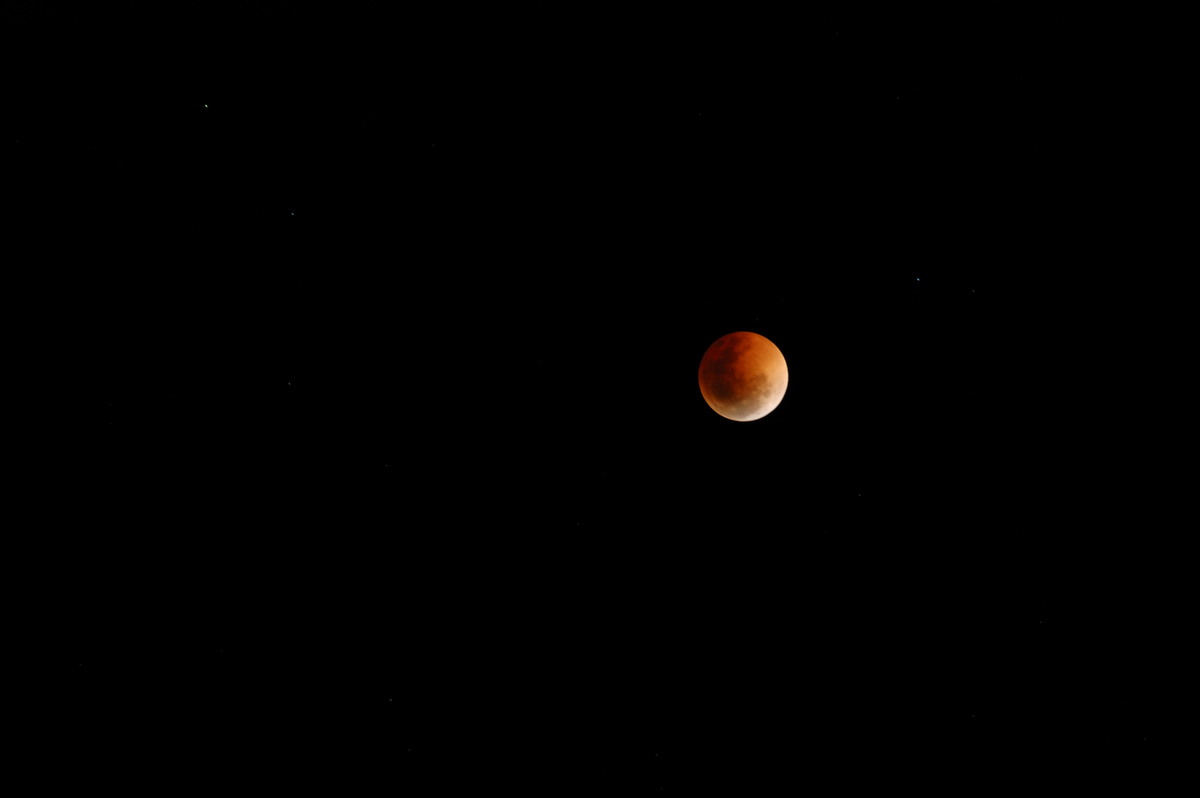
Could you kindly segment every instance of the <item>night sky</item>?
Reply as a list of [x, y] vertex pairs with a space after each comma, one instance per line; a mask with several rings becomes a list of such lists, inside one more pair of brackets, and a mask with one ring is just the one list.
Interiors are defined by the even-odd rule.
[[[1063, 25], [1034, 3], [968, 3], [934, 11], [842, 3], [788, 11], [727, 5], [437, 4], [428, 9], [315, 2], [69, 4], [13, 2], [3, 21], [16, 113], [5, 140], [23, 174], [17, 252], [32, 271], [51, 276], [70, 326], [46, 325], [44, 335], [68, 344], [71, 432], [54, 457], [67, 472], [35, 539], [54, 623], [45, 656], [57, 778], [98, 785], [374, 788], [413, 793], [482, 784], [571, 795], [735, 794], [907, 785], [953, 789], [1146, 777], [1176, 741], [1164, 677], [1175, 638], [1162, 619], [1170, 538], [1113, 472], [1130, 464], [1138, 433], [1117, 429], [1123, 332], [1085, 326], [1095, 307], [1066, 293], [1056, 268], [1134, 246], [1096, 215], [1113, 174], [1098, 173], [1088, 105], [1062, 55]], [[791, 382], [780, 407], [759, 422], [732, 423], [704, 405], [695, 374], [707, 345], [736, 329], [767, 335], [787, 357]]]

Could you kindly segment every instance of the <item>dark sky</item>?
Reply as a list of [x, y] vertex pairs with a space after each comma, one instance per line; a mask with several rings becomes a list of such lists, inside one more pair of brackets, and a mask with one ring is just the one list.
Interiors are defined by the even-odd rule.
[[[65, 448], [73, 485], [50, 545], [59, 631], [50, 659], [69, 772], [87, 780], [371, 782], [395, 789], [473, 781], [551, 785], [563, 795], [692, 794], [705, 785], [974, 784], [1072, 768], [1099, 754], [1113, 773], [1135, 774], [1171, 743], [1158, 673], [1157, 544], [1135, 499], [1100, 482], [1131, 444], [1100, 405], [1121, 333], [1084, 331], [1055, 269], [1081, 252], [1129, 246], [1119, 235], [1095, 245], [1100, 186], [1085, 99], [1061, 61], [1063, 25], [1035, 3], [974, 3], [946, 11], [825, 3], [803, 10], [594, 4], [405, 5], [204, 2], [149, 9], [137, 4], [13, 4], [5, 32], [20, 112], [6, 140], [31, 179], [15, 222], [29, 234], [22, 257], [59, 283], [73, 327], [57, 330], [82, 357], [68, 402], [82, 427]], [[785, 353], [791, 382], [779, 409], [757, 423], [730, 423], [702, 403], [695, 372], [708, 344], [734, 329], [763, 333]]]

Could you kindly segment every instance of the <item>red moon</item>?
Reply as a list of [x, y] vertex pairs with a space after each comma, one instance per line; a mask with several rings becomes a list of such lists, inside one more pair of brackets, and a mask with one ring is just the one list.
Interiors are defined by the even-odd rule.
[[787, 362], [776, 345], [764, 336], [751, 332], [732, 332], [718, 339], [709, 346], [701, 361], [699, 371], [699, 387], [705, 401], [719, 416], [736, 421], [750, 421], [760, 419], [773, 411], [783, 398], [788, 382]]

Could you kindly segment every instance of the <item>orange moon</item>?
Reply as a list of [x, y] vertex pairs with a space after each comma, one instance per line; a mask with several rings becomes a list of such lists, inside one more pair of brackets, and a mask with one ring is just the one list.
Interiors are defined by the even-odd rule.
[[788, 384], [788, 373], [786, 361], [777, 346], [764, 336], [751, 332], [733, 332], [719, 338], [709, 346], [701, 361], [699, 371], [699, 387], [705, 401], [719, 416], [736, 421], [752, 421], [770, 414], [781, 402]]

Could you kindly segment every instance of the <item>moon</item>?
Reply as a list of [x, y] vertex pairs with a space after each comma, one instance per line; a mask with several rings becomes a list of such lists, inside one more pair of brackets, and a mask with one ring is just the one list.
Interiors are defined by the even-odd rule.
[[772, 341], [757, 333], [740, 331], [722, 336], [710, 345], [702, 358], [699, 369], [699, 385], [702, 396], [711, 409], [723, 417], [735, 421], [753, 421], [768, 415], [779, 405], [786, 391], [788, 380], [787, 365], [782, 353]]

